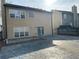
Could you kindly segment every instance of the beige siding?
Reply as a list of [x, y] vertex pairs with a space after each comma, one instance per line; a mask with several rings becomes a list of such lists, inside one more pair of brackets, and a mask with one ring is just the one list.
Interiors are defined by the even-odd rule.
[[52, 21], [53, 25], [52, 23], [53, 27], [53, 33], [54, 35], [57, 34], [57, 29], [61, 24], [62, 26], [62, 13], [56, 10], [53, 10], [52, 15]]
[[[14, 38], [13, 35], [14, 35], [13, 30], [14, 27], [25, 27], [23, 26], [28, 27], [30, 28], [29, 32], [30, 30], [30, 36], [37, 36], [37, 27], [41, 26], [45, 27], [44, 28], [45, 35], [51, 35], [52, 34], [51, 31], [51, 14], [47, 12], [44, 12], [32, 10], [29, 11], [30, 10], [18, 9], [24, 11], [26, 11], [24, 12], [28, 15], [26, 15], [26, 19], [17, 20], [15, 19], [10, 18], [9, 13], [9, 9], [11, 8], [7, 8], [6, 12], [8, 13], [6, 13], [7, 19], [7, 32], [8, 36], [7, 34], [8, 39]], [[29, 17], [29, 12], [32, 11], [34, 13], [34, 17]]]

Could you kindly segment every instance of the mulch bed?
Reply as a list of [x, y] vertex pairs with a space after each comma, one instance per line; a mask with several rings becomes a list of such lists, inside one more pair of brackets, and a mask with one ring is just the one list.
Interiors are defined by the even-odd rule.
[[4, 41], [0, 41], [0, 50], [4, 45], [5, 47], [5, 42]]

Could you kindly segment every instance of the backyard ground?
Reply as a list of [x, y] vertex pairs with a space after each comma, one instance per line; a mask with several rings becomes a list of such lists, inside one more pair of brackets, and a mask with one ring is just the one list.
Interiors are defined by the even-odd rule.
[[[65, 36], [54, 36], [53, 38], [49, 38], [49, 40], [38, 40], [24, 43], [18, 44], [9, 45], [5, 47], [2, 48], [2, 51], [0, 51], [0, 59], [79, 59], [79, 39], [78, 41], [79, 37]], [[54, 39], [59, 39], [57, 40], [52, 40]]]

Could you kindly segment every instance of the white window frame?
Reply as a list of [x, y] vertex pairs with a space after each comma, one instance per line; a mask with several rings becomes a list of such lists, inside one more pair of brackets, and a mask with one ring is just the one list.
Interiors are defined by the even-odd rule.
[[[22, 19], [26, 19], [26, 15], [25, 11], [14, 9], [9, 9], [9, 16], [11, 19], [10, 15], [11, 13], [15, 15], [15, 17], [13, 18], [21, 20]], [[24, 13], [25, 18], [21, 18], [21, 14], [23, 14]], [[18, 19], [17, 17], [18, 15]]]
[[[13, 30], [13, 37], [16, 38], [21, 38], [20, 33], [20, 32], [24, 32], [24, 36], [22, 37], [29, 37], [30, 35], [29, 29], [26, 29], [29, 27], [17, 27], [16, 29], [16, 26]], [[19, 32], [19, 37], [15, 37], [15, 32]], [[25, 32], [29, 32], [28, 33], [28, 36], [25, 36]], [[18, 29], [19, 29], [19, 30], [18, 31]], [[27, 30], [28, 31], [26, 31], [26, 30]]]
[[21, 14], [20, 10], [15, 10], [15, 17], [16, 19], [20, 19], [21, 18]]
[[[21, 19], [26, 19], [26, 12], [24, 11], [19, 11], [21, 12], [20, 17]], [[23, 14], [25, 18], [22, 18], [21, 17], [22, 13]]]
[[[14, 14], [15, 16], [15, 10], [13, 9], [9, 9], [9, 17], [11, 18], [10, 14]], [[14, 16], [14, 18], [15, 18], [15, 17]]]

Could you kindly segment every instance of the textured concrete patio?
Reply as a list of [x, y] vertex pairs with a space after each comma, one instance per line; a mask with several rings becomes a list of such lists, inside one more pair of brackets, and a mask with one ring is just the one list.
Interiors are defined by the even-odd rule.
[[[7, 46], [2, 48], [2, 51], [0, 51], [0, 59], [79, 59], [79, 40], [54, 40], [54, 42], [51, 40], [38, 40], [36, 41], [28, 42], [20, 44], [16, 44]], [[52, 45], [53, 42], [55, 45]]]

